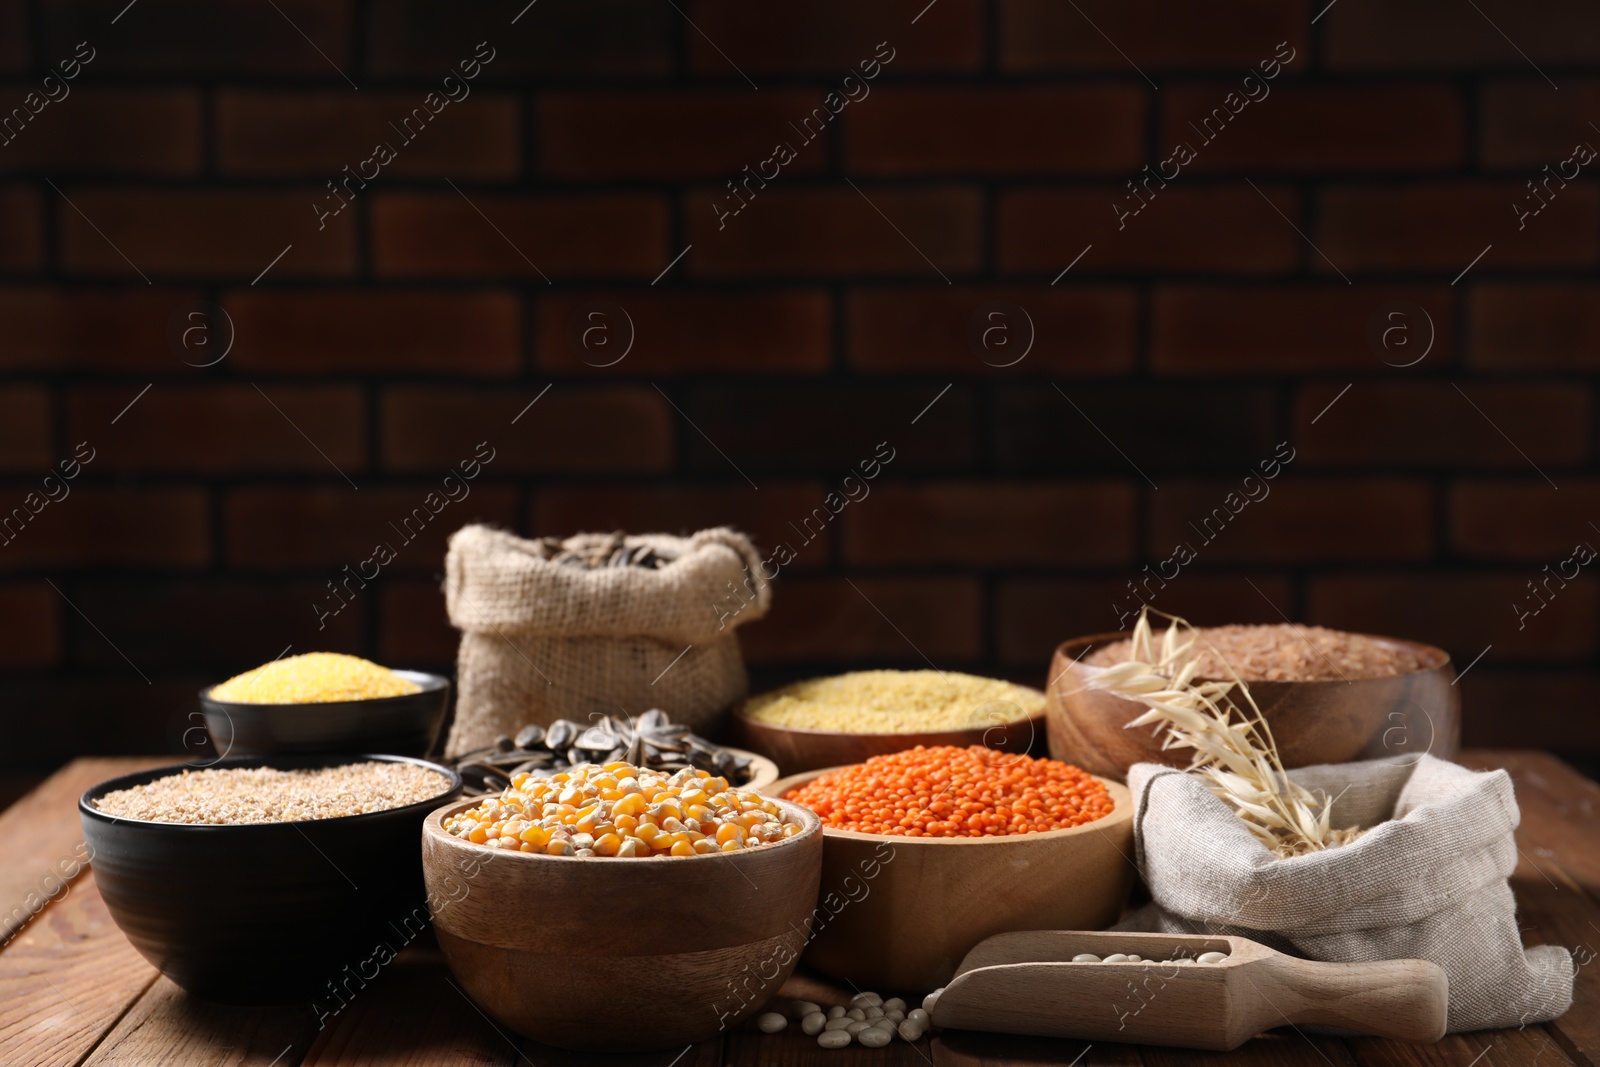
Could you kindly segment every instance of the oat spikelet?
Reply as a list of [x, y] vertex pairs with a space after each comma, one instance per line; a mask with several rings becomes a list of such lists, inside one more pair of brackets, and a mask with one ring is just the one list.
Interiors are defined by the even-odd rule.
[[1153, 725], [1164, 732], [1162, 749], [1189, 748], [1195, 752], [1186, 771], [1201, 776], [1212, 793], [1231, 805], [1256, 838], [1283, 858], [1316, 851], [1354, 841], [1360, 829], [1331, 829], [1331, 801], [1288, 780], [1269, 727], [1244, 682], [1213, 646], [1206, 646], [1227, 668], [1229, 680], [1199, 681], [1196, 642], [1203, 640], [1193, 626], [1181, 618], [1156, 612], [1170, 623], [1158, 640], [1152, 630], [1148, 606], [1141, 613], [1132, 634], [1130, 660], [1101, 670], [1088, 684], [1142, 705], [1148, 710], [1127, 724], [1128, 728]]

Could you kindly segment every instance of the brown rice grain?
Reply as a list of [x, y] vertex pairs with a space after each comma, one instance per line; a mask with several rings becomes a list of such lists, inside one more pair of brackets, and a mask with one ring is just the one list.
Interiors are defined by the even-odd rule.
[[[1421, 670], [1425, 665], [1411, 649], [1363, 635], [1315, 626], [1276, 624], [1268, 625], [1231, 625], [1197, 629], [1196, 649], [1200, 679], [1227, 679], [1229, 675], [1218, 655], [1245, 681], [1342, 681], [1386, 677]], [[1108, 666], [1127, 661], [1130, 654], [1130, 641], [1123, 639], [1095, 650], [1082, 661], [1092, 666]]]

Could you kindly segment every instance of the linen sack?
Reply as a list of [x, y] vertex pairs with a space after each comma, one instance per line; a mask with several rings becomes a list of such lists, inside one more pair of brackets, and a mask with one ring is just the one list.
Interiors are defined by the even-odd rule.
[[1448, 1028], [1452, 1032], [1523, 1025], [1553, 1019], [1570, 1007], [1575, 970], [1568, 950], [1551, 945], [1523, 950], [1508, 880], [1519, 858], [1513, 834], [1520, 815], [1506, 771], [1478, 772], [1426, 755], [1302, 768], [1289, 772], [1291, 780], [1334, 799], [1332, 825], [1370, 828], [1351, 844], [1291, 858], [1277, 858], [1253, 836], [1229, 806], [1194, 777], [1169, 767], [1141, 762], [1129, 769], [1128, 784], [1135, 798], [1135, 857], [1154, 901], [1124, 923], [1122, 928], [1244, 936], [1296, 956], [1337, 963], [1412, 958], [1431, 960], [1445, 970], [1449, 984]]
[[[449, 619], [460, 632], [457, 711], [446, 745], [447, 757], [486, 746], [530, 723], [546, 725], [561, 717], [584, 723], [593, 715], [636, 715], [655, 707], [700, 733], [749, 690], [735, 631], [737, 627], [767, 614], [771, 586], [762, 576], [759, 554], [747, 537], [728, 528], [707, 529], [686, 538], [662, 534], [630, 535], [624, 541], [628, 547], [647, 545], [674, 560], [658, 568], [630, 566], [587, 568], [546, 561], [534, 543], [486, 526], [467, 526], [452, 535], [446, 559], [445, 595]], [[607, 534], [578, 534], [562, 544], [580, 552], [611, 537]]]

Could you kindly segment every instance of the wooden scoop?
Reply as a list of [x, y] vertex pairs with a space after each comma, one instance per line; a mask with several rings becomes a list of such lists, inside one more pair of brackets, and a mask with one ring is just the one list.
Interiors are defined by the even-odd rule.
[[[1325, 1026], [1398, 1040], [1433, 1043], [1447, 1032], [1447, 975], [1432, 962], [1415, 959], [1362, 963], [1324, 963], [1289, 957], [1243, 937], [1082, 931], [1020, 931], [991, 936], [969, 952], [931, 1010], [932, 1021], [937, 1027], [1219, 1050], [1232, 1050], [1263, 1030], [1288, 1024]], [[1139, 955], [1147, 962], [1069, 963], [1081, 953]], [[1226, 961], [1204, 964], [1193, 961], [1205, 952], [1226, 952]], [[1165, 963], [1181, 956], [1192, 962]]]

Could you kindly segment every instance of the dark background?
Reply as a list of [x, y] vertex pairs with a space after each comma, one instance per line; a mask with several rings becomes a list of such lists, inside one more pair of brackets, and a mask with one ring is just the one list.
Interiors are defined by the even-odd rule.
[[[1547, 747], [1594, 768], [1598, 586], [1585, 572], [1518, 624], [1527, 583], [1600, 536], [1593, 391], [1600, 362], [1600, 196], [1586, 170], [1518, 228], [1528, 182], [1600, 138], [1600, 9], [1587, 2], [1230, 0], [1196, 6], [1131, 0], [961, 0], [783, 5], [734, 0], [547, 0], [468, 4], [326, 0], [3, 0], [0, 4], [0, 108], [7, 114], [84, 40], [96, 55], [70, 86], [0, 149], [0, 512], [9, 512], [84, 440], [96, 458], [0, 552], [0, 765], [20, 779], [81, 753], [176, 751], [198, 688], [292, 649], [355, 651], [394, 666], [448, 668], [455, 649], [438, 586], [445, 536], [472, 519], [539, 534], [738, 525], [766, 546], [785, 538], [882, 441], [897, 458], [778, 579], [773, 615], [743, 631], [757, 686], [837, 667], [939, 665], [1041, 682], [1059, 640], [1118, 626], [1113, 604], [1144, 563], [1160, 559], [1284, 440], [1297, 458], [1156, 600], [1200, 623], [1302, 620], [1441, 643], [1464, 668], [1467, 743]], [[497, 455], [471, 488], [320, 633], [313, 605], [484, 439]], [[390, 129], [483, 40], [496, 58], [408, 145]], [[1296, 57], [1209, 144], [1189, 129], [1282, 42]], [[621, 363], [572, 343], [570, 324], [596, 299], [626, 310], [636, 341]], [[791, 130], [882, 43], [896, 56], [813, 144]], [[311, 206], [382, 138], [400, 154], [322, 230]], [[1119, 231], [1111, 204], [1181, 139], [1199, 155]], [[799, 155], [720, 230], [712, 204], [782, 139]], [[234, 344], [211, 368], [228, 327], [213, 313], [209, 348], [181, 331], [201, 301], [227, 309]], [[1012, 347], [985, 351], [968, 326], [1005, 302]], [[1387, 351], [1369, 326], [1395, 300], [1409, 303]]]

